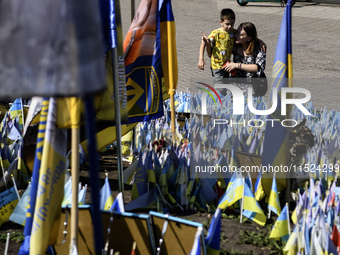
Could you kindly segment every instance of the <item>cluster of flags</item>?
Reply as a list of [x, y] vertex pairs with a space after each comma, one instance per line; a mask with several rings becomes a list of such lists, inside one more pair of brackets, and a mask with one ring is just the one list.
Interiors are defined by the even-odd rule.
[[22, 181], [26, 181], [29, 177], [27, 170], [22, 158], [23, 150], [23, 135], [24, 113], [24, 106], [21, 98], [17, 98], [9, 108], [0, 124], [0, 141], [2, 145], [0, 151], [0, 164], [2, 169], [0, 181], [0, 189], [7, 188], [8, 182], [11, 182], [11, 175], [13, 175], [16, 180]]
[[[1, 145], [0, 154], [0, 165], [1, 169], [0, 178], [0, 190], [3, 190], [0, 194], [1, 201], [0, 208], [0, 226], [11, 217], [15, 220], [15, 215], [23, 216], [21, 215], [19, 207], [22, 205], [18, 205], [20, 199], [17, 188], [17, 183], [22, 184], [29, 179], [29, 174], [22, 158], [23, 148], [23, 139], [24, 111], [24, 106], [21, 98], [17, 98], [10, 106], [9, 110], [5, 114], [3, 119], [0, 124], [0, 141]], [[27, 195], [27, 191], [23, 194]], [[14, 211], [14, 215], [12, 215]]]
[[[305, 121], [305, 125], [309, 128], [314, 137], [314, 146], [303, 156], [301, 165], [305, 165], [312, 169], [311, 174], [316, 178], [325, 178], [330, 180], [334, 180], [340, 171], [339, 167], [340, 159], [340, 151], [339, 149], [340, 139], [338, 134], [340, 129], [340, 111], [333, 110], [329, 111], [325, 108], [321, 111], [316, 111], [313, 107], [312, 102], [306, 107], [309, 111], [315, 113], [311, 116], [308, 116]], [[299, 111], [294, 111], [293, 116], [298, 120], [303, 120], [303, 117]]]
[[[296, 206], [291, 216], [289, 215], [288, 204], [284, 207], [274, 226], [269, 238], [280, 238], [286, 242], [284, 249], [284, 254], [337, 254], [340, 249], [339, 220], [339, 214], [340, 202], [339, 192], [340, 188], [336, 185], [336, 181], [332, 182], [324, 179], [318, 179], [310, 178], [306, 184], [304, 189], [297, 191], [297, 195]], [[290, 219], [295, 225], [292, 233], [290, 233]]]
[[[243, 206], [242, 214], [261, 225], [265, 224], [267, 218], [258, 202], [265, 197], [260, 167], [255, 186], [252, 182], [252, 178], [249, 174], [243, 177], [239, 172], [213, 173], [202, 175], [194, 171], [195, 167], [207, 165], [218, 167], [223, 166], [240, 168], [240, 163], [233, 148], [230, 153], [218, 153], [211, 148], [206, 151], [202, 150], [202, 142], [195, 143], [188, 139], [192, 134], [186, 130], [195, 130], [194, 124], [200, 124], [199, 120], [195, 122], [195, 117], [186, 120], [183, 128], [179, 128], [177, 133], [181, 142], [178, 146], [174, 146], [168, 136], [169, 127], [165, 117], [149, 122], [142, 122], [137, 125], [138, 135], [136, 145], [139, 156], [124, 173], [125, 183], [133, 185], [131, 197], [133, 201], [126, 206], [129, 210], [140, 208], [150, 208], [164, 211], [175, 206], [186, 210], [196, 208], [203, 210], [207, 210], [207, 204], [216, 204], [223, 209], [230, 207], [239, 200]], [[281, 209], [275, 175], [269, 187], [270, 192], [267, 197], [268, 209], [280, 216]]]
[[111, 190], [108, 176], [106, 176], [104, 183], [100, 191], [100, 209], [103, 211], [108, 211], [125, 212], [124, 202], [123, 200], [123, 196], [121, 192], [117, 194], [116, 198], [114, 200]]

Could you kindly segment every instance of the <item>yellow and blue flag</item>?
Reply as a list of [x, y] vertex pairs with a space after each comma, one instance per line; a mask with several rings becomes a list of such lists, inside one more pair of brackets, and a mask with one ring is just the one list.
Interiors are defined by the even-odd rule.
[[[125, 79], [125, 71], [123, 47], [122, 43], [123, 39], [122, 31], [120, 5], [118, 0], [98, 0], [99, 4], [104, 38], [106, 59], [106, 77], [108, 85], [104, 93], [100, 95], [101, 103], [100, 110], [96, 115], [97, 120], [115, 121], [115, 103], [112, 99], [114, 92], [115, 76], [118, 76], [118, 86], [119, 92], [121, 123], [128, 123], [128, 116], [127, 99]], [[117, 59], [117, 65], [114, 64], [116, 59], [113, 59], [116, 54]], [[115, 54], [114, 56], [112, 48], [115, 48]]]
[[49, 244], [55, 244], [57, 236], [52, 233], [52, 229], [54, 224], [60, 216], [62, 210], [60, 210], [63, 198], [64, 184], [64, 177], [66, 169], [66, 155], [67, 133], [65, 129], [56, 129], [56, 98], [51, 98], [49, 104], [49, 109], [47, 119], [45, 138], [43, 142], [43, 149], [37, 191], [37, 195], [33, 219], [30, 242], [30, 254], [45, 254]]
[[221, 209], [217, 208], [215, 212], [209, 227], [208, 234], [206, 238], [205, 237], [205, 242], [208, 255], [216, 255], [220, 254], [220, 244], [221, 224]]
[[[72, 189], [68, 189], [69, 183], [72, 182], [71, 177], [67, 183], [66, 183], [64, 188], [64, 192], [68, 192], [66, 193], [65, 194], [62, 203], [62, 207], [72, 206]], [[87, 190], [87, 185], [86, 185], [82, 188], [81, 189], [81, 184], [80, 182], [78, 193], [78, 205], [84, 205], [85, 203], [86, 194]]]
[[125, 212], [123, 197], [122, 192], [119, 192], [117, 196], [113, 203], [111, 208], [110, 209], [111, 213], [112, 211], [121, 212]]
[[29, 199], [31, 188], [31, 184], [29, 184], [25, 191], [20, 199], [20, 200], [12, 213], [9, 219], [10, 220], [14, 222], [23, 226], [25, 226], [26, 220], [26, 215], [29, 204]]
[[147, 170], [146, 167], [145, 162], [146, 164], [147, 151], [145, 150], [144, 152], [140, 151], [137, 168], [135, 175], [135, 180], [132, 187], [131, 196], [131, 200], [133, 200], [148, 192], [147, 184], [148, 180]]
[[16, 206], [19, 201], [19, 199], [16, 192], [14, 187], [8, 189], [0, 194], [0, 200], [1, 198], [0, 205], [0, 226], [6, 221], [8, 220], [11, 214], [14, 210]]
[[288, 255], [294, 255], [298, 254], [298, 234], [297, 227], [296, 225], [293, 231], [290, 235], [288, 240], [283, 250], [283, 254]]
[[289, 231], [288, 224], [291, 224], [289, 223], [289, 219], [288, 208], [286, 204], [280, 215], [277, 219], [271, 232], [269, 238], [281, 238], [286, 241], [288, 241], [288, 238], [290, 234]]
[[[291, 2], [288, 1], [284, 12], [274, 60], [273, 72], [273, 81], [272, 88], [278, 88], [278, 94], [272, 95], [270, 105], [272, 104], [273, 100], [272, 96], [277, 97], [278, 106], [275, 112], [268, 117], [269, 120], [273, 120], [271, 125], [266, 126], [263, 148], [262, 165], [265, 166], [287, 166], [287, 153], [286, 128], [278, 121], [274, 121], [274, 119], [282, 120], [286, 117], [281, 115], [281, 105], [280, 94], [282, 87], [292, 87], [292, 52], [291, 29]], [[286, 185], [285, 174], [278, 173], [278, 190], [281, 191]], [[270, 178], [263, 178], [263, 186], [267, 195], [270, 193]]]
[[32, 227], [36, 201], [37, 196], [37, 192], [39, 180], [39, 174], [41, 163], [45, 136], [47, 120], [48, 111], [49, 103], [49, 98], [44, 98], [42, 102], [42, 106], [41, 113], [39, 117], [39, 122], [37, 138], [37, 142], [35, 154], [34, 165], [32, 175], [31, 189], [28, 207], [27, 209], [25, 225], [24, 232], [25, 238], [19, 250], [19, 255], [25, 255], [29, 254], [30, 242], [31, 231]]
[[254, 195], [251, 190], [247, 183], [245, 183], [244, 188], [244, 198], [243, 205], [244, 205], [242, 214], [246, 217], [252, 220], [258, 224], [262, 226], [264, 226], [266, 222], [266, 217], [258, 203], [255, 198]]
[[254, 192], [255, 199], [258, 201], [262, 200], [265, 195], [265, 194], [262, 184], [262, 168], [258, 175], [255, 185]]
[[243, 190], [244, 186], [243, 179], [241, 174], [235, 171], [228, 185], [228, 187], [225, 193], [221, 198], [218, 205], [218, 208], [224, 209], [230, 206], [242, 198]]
[[86, 194], [87, 190], [87, 185], [86, 185], [79, 191], [78, 198], [78, 204], [81, 205], [85, 205]]
[[69, 202], [70, 204], [72, 200], [72, 177], [69, 177], [67, 181], [65, 178], [64, 191], [64, 198], [63, 196], [62, 206], [66, 206]]
[[21, 133], [23, 131], [24, 121], [24, 111], [23, 107], [24, 107], [22, 102], [22, 98], [16, 98], [9, 110], [11, 119], [13, 119], [16, 117], [17, 117], [19, 118], [19, 122], [18, 122]]
[[100, 209], [102, 210], [109, 211], [114, 201], [113, 198], [111, 191], [111, 190], [110, 186], [109, 181], [107, 176], [105, 179], [105, 182], [103, 186], [100, 191]]
[[[171, 4], [171, 0], [159, 0], [159, 9], [160, 29], [161, 51], [161, 58], [164, 81], [162, 79], [163, 100], [168, 99], [170, 94], [175, 92], [174, 91], [177, 87], [178, 71], [177, 60], [176, 37], [175, 21], [174, 18]], [[165, 89], [163, 88], [165, 84]]]
[[268, 205], [268, 209], [272, 211], [279, 216], [281, 212], [281, 208], [279, 199], [279, 195], [277, 187], [276, 179], [275, 176], [272, 180], [272, 187], [269, 198]]

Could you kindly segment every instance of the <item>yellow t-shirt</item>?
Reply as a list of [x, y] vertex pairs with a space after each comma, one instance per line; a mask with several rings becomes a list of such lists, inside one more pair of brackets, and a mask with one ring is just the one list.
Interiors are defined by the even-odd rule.
[[227, 61], [230, 61], [231, 56], [234, 45], [236, 30], [234, 29], [233, 28], [231, 32], [222, 31], [221, 29], [217, 29], [213, 31], [212, 31], [208, 38], [211, 40], [212, 44], [211, 66], [212, 69], [222, 69], [223, 64]]

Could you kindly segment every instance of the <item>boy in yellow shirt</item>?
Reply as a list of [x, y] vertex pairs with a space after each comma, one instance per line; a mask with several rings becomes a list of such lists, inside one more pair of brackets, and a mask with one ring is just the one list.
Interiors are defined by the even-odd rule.
[[234, 29], [235, 19], [235, 14], [232, 9], [227, 8], [222, 10], [220, 16], [220, 20], [221, 28], [212, 31], [208, 38], [202, 31], [201, 33], [203, 34], [202, 41], [200, 48], [199, 57], [198, 68], [203, 70], [206, 65], [204, 59], [204, 52], [205, 46], [207, 49], [207, 53], [210, 58], [211, 56], [211, 68], [214, 79], [214, 84], [222, 83], [222, 78], [226, 78], [230, 75], [222, 68], [225, 63], [230, 60], [235, 41], [236, 29]]

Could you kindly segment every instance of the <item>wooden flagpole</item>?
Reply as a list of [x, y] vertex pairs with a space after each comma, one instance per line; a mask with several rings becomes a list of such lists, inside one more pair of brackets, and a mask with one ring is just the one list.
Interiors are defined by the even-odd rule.
[[[79, 126], [77, 125], [76, 127], [72, 127], [71, 149], [72, 149], [71, 155], [72, 155], [71, 167], [72, 183], [72, 196], [71, 219], [71, 240], [70, 244], [71, 248], [73, 244], [78, 248], [78, 219], [79, 221], [78, 214], [78, 194], [79, 172], [79, 154], [78, 149], [79, 151], [80, 135]], [[76, 119], [79, 120], [79, 111], [75, 111], [75, 114], [77, 114]]]
[[[168, 60], [169, 80], [169, 90], [171, 109], [171, 118], [172, 128], [173, 142], [176, 143], [176, 139], [175, 120], [175, 103], [174, 96], [175, 92], [174, 85], [174, 72], [172, 62], [173, 64], [173, 49], [171, 44], [169, 42], [168, 45]], [[171, 42], [172, 42], [172, 33], [168, 33], [168, 41]], [[170, 24], [167, 25], [170, 26]]]

